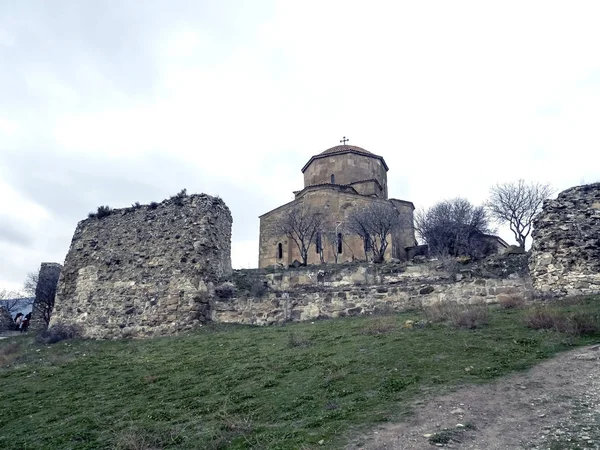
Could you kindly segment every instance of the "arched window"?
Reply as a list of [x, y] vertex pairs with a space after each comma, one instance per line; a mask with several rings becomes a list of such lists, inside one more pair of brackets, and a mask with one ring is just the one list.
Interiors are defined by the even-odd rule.
[[315, 241], [316, 253], [318, 254], [321, 252], [322, 248], [322, 239], [320, 231], [316, 236], [316, 243]]
[[283, 248], [282, 243], [278, 243], [278, 251], [277, 255], [278, 259], [282, 259], [283, 257]]
[[364, 242], [364, 246], [365, 252], [367, 252], [371, 250], [371, 245], [370, 236], [367, 232], [365, 235]]
[[335, 184], [335, 175], [333, 174], [331, 174], [331, 184]]
[[338, 254], [341, 254], [342, 252], [342, 233], [338, 233], [337, 240], [337, 250]]

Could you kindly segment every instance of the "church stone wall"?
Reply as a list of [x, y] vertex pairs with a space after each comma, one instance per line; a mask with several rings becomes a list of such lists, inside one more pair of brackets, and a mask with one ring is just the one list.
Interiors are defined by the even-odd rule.
[[[327, 216], [326, 229], [334, 233], [337, 221], [343, 222], [337, 230], [343, 235], [343, 251], [338, 256], [338, 262], [347, 262], [365, 259], [364, 245], [362, 239], [348, 231], [344, 225], [350, 213], [356, 208], [361, 208], [378, 201], [387, 201], [380, 199], [342, 192], [333, 185], [322, 187], [318, 190], [308, 191], [298, 200], [282, 207], [261, 218], [260, 227], [259, 267], [265, 267], [277, 264], [290, 264], [295, 260], [302, 261], [299, 251], [295, 243], [286, 237], [278, 235], [272, 231], [274, 224], [293, 207], [301, 202], [307, 204], [316, 211], [323, 211]], [[389, 246], [386, 251], [386, 260], [393, 256], [399, 259], [405, 259], [405, 253], [404, 248], [415, 244], [413, 224], [413, 209], [412, 204], [405, 202], [400, 202], [399, 210], [403, 217], [404, 228], [393, 237], [390, 236]], [[323, 239], [324, 257], [325, 262], [335, 262], [334, 247]], [[309, 251], [308, 264], [320, 264], [320, 258], [313, 243]], [[278, 246], [281, 242], [283, 249], [283, 258], [278, 259]]]
[[155, 204], [116, 210], [106, 217], [85, 219], [76, 228], [60, 279], [50, 327], [60, 323], [79, 326], [85, 337], [106, 338], [167, 334], [192, 328], [210, 318], [209, 303], [218, 279], [231, 275], [231, 213], [221, 199], [202, 194], [175, 198]]
[[376, 179], [381, 185], [383, 189], [376, 192], [377, 196], [383, 198], [388, 198], [387, 177], [387, 172], [381, 160], [376, 158], [348, 152], [346, 153], [322, 155], [313, 161], [306, 169], [304, 173], [304, 186], [307, 186], [331, 183], [331, 175], [335, 175], [335, 184], [339, 184], [344, 185], [359, 181], [370, 179]]
[[530, 260], [530, 269], [536, 291], [543, 295], [554, 296], [600, 293], [600, 182], [571, 188], [561, 192], [555, 200], [546, 200], [542, 211], [537, 217], [534, 223], [532, 254]]

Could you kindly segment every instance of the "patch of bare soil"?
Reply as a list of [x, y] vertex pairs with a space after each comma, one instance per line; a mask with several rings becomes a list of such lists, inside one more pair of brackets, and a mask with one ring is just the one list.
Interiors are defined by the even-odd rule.
[[533, 449], [538, 450], [583, 449], [600, 449], [600, 344], [564, 353], [525, 372], [507, 377], [490, 384], [465, 387], [446, 395], [424, 400], [414, 405], [414, 414], [405, 422], [385, 425], [349, 445], [346, 450], [429, 449], [440, 447], [459, 449]]

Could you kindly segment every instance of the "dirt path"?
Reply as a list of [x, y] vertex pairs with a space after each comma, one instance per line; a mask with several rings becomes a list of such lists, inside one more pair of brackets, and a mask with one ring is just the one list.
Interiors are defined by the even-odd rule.
[[523, 373], [504, 378], [492, 384], [466, 387], [450, 394], [428, 400], [415, 405], [415, 413], [407, 422], [384, 425], [346, 448], [349, 450], [430, 449], [438, 447], [487, 450], [500, 449], [552, 449], [600, 449], [600, 344], [564, 353]]

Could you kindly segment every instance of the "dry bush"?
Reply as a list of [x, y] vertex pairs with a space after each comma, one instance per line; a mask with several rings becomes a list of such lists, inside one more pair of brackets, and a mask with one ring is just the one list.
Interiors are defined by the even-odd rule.
[[389, 333], [394, 330], [398, 328], [397, 320], [395, 316], [382, 316], [373, 319], [368, 322], [361, 330], [362, 334], [371, 335], [380, 335]]
[[487, 307], [476, 305], [460, 305], [456, 303], [449, 303], [447, 304], [436, 304], [425, 308], [424, 311], [428, 322], [435, 323], [449, 322], [456, 327], [462, 328], [473, 329], [483, 327], [489, 323], [489, 312]]
[[475, 329], [488, 325], [489, 321], [489, 312], [487, 307], [483, 306], [476, 306], [470, 305], [462, 308], [458, 308], [450, 313], [450, 320], [453, 325], [458, 328]]
[[137, 429], [133, 427], [122, 431], [116, 436], [113, 448], [116, 450], [160, 450], [162, 447], [160, 440], [155, 436], [144, 430]]
[[526, 326], [535, 329], [552, 329], [559, 332], [579, 336], [590, 335], [600, 333], [600, 318], [596, 315], [592, 315], [588, 313], [578, 312], [570, 314], [543, 307], [538, 307], [531, 311], [525, 319]]
[[76, 326], [72, 325], [68, 325], [61, 323], [57, 323], [49, 329], [42, 331], [36, 336], [36, 342], [44, 344], [51, 344], [59, 342], [64, 340], [73, 339], [81, 336], [81, 330]]
[[502, 295], [498, 297], [499, 304], [502, 309], [514, 309], [523, 307], [525, 303], [523, 298], [521, 295], [514, 294], [510, 295]]
[[235, 297], [236, 293], [236, 287], [230, 282], [226, 282], [215, 288], [215, 294], [218, 298], [223, 299], [229, 299]]
[[432, 323], [438, 323], [450, 321], [450, 317], [453, 312], [462, 308], [456, 303], [446, 303], [444, 304], [438, 303], [430, 306], [425, 307], [424, 310], [425, 315], [428, 321]]
[[19, 354], [20, 348], [19, 344], [15, 342], [11, 342], [0, 346], [0, 367], [5, 367], [11, 364], [16, 358]]
[[574, 335], [575, 336], [583, 336], [596, 334], [600, 332], [600, 324], [597, 316], [579, 312], [580, 313], [574, 313], [555, 321], [554, 329], [560, 332]]
[[268, 290], [268, 286], [266, 282], [256, 281], [251, 285], [250, 292], [251, 296], [255, 298], [261, 298], [265, 296], [267, 294]]
[[566, 326], [565, 321], [565, 317], [556, 311], [546, 308], [539, 308], [539, 307], [531, 310], [525, 318], [526, 327], [538, 330], [541, 329], [565, 329]]

